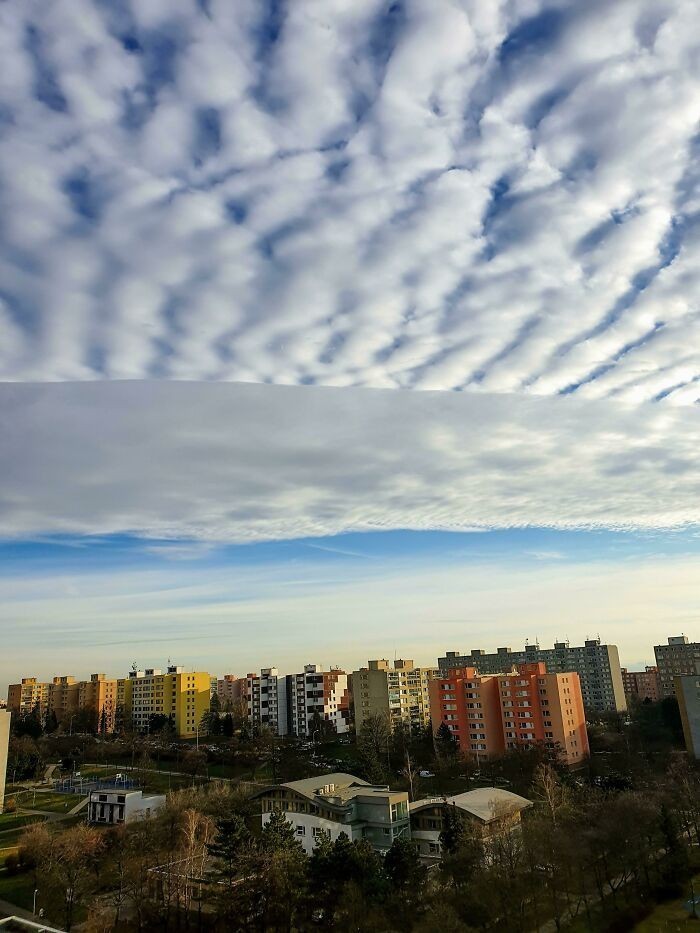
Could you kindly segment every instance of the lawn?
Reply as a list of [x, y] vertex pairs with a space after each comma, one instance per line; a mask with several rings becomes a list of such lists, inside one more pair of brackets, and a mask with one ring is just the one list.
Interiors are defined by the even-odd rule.
[[28, 824], [42, 819], [41, 817], [33, 815], [19, 815], [15, 813], [4, 813], [0, 815], [0, 846], [3, 839], [2, 833], [19, 828], [23, 827]]
[[[673, 933], [677, 931], [689, 929], [700, 930], [700, 920], [693, 920], [683, 905], [691, 899], [688, 885], [688, 892], [681, 899], [657, 906], [650, 916], [635, 927], [636, 933]], [[694, 879], [696, 899], [700, 894], [700, 873]], [[700, 904], [698, 904], [698, 913], [700, 916]]]
[[14, 905], [31, 911], [33, 903], [34, 882], [32, 873], [30, 872], [8, 876], [4, 871], [0, 873], [0, 898], [9, 902]]
[[24, 808], [45, 812], [67, 813], [83, 799], [80, 794], [62, 794], [50, 792], [36, 792], [35, 802], [31, 799], [26, 800], [23, 804]]

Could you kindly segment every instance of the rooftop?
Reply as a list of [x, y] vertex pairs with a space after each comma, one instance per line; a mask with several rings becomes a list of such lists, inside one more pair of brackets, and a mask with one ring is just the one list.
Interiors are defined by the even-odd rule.
[[506, 812], [515, 810], [520, 811], [533, 805], [531, 801], [509, 791], [500, 788], [482, 787], [450, 797], [434, 797], [413, 802], [409, 805], [411, 814], [426, 807], [433, 807], [437, 805], [453, 805], [471, 814], [484, 823], [490, 822]]

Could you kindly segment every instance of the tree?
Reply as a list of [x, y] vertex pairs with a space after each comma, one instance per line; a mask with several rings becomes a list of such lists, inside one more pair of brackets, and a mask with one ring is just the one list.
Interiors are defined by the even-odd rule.
[[228, 738], [232, 738], [234, 733], [234, 724], [233, 717], [231, 712], [227, 712], [224, 716], [222, 722], [222, 730], [224, 737]]
[[410, 892], [412, 899], [419, 896], [426, 877], [426, 870], [420, 860], [418, 849], [405, 836], [400, 836], [394, 839], [384, 859], [384, 869], [391, 885], [394, 889], [404, 893]]
[[219, 818], [216, 822], [216, 835], [207, 847], [214, 862], [210, 874], [213, 880], [223, 887], [217, 897], [217, 913], [221, 918], [229, 921], [233, 921], [231, 892], [235, 882], [245, 867], [245, 854], [251, 843], [251, 835], [243, 819], [238, 815]]
[[368, 780], [373, 783], [382, 784], [388, 779], [387, 768], [389, 749], [390, 731], [388, 717], [380, 715], [371, 715], [363, 721], [357, 741], [358, 752]]
[[45, 721], [44, 730], [47, 734], [51, 734], [56, 732], [59, 725], [57, 717], [55, 711], [51, 710], [47, 715]]
[[450, 761], [456, 758], [458, 751], [458, 745], [454, 736], [446, 723], [442, 722], [437, 730], [435, 734], [435, 748], [438, 759], [445, 761]]

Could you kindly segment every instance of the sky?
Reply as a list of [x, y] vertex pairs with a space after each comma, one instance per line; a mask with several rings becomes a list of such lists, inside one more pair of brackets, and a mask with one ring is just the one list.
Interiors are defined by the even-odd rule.
[[0, 686], [23, 673], [121, 673], [132, 664], [179, 663], [241, 672], [274, 663], [284, 670], [311, 660], [348, 665], [395, 651], [431, 664], [444, 650], [599, 634], [619, 645], [628, 664], [649, 663], [653, 644], [681, 631], [698, 639], [700, 492], [696, 457], [700, 444], [700, 37], [694, 0], [101, 0], [5, 0], [0, 5], [0, 634]]

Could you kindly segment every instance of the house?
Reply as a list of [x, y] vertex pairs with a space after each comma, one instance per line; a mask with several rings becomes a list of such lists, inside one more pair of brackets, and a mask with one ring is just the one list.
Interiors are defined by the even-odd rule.
[[368, 839], [378, 852], [385, 853], [396, 837], [403, 836], [410, 838], [408, 795], [403, 791], [391, 791], [388, 786], [374, 785], [348, 773], [331, 773], [320, 776], [267, 787], [257, 792], [253, 798], [260, 800], [262, 824], [267, 822], [273, 812], [281, 810], [295, 829], [297, 837], [309, 855], [321, 833], [328, 833], [333, 841], [344, 832], [351, 840]]
[[95, 790], [90, 793], [88, 808], [88, 821], [95, 824], [110, 825], [115, 825], [136, 820], [149, 818], [165, 805], [166, 795], [144, 795], [141, 790], [122, 790]]
[[520, 828], [522, 811], [532, 806], [532, 802], [507, 790], [491, 787], [483, 787], [450, 797], [437, 797], [411, 802], [410, 809], [411, 838], [417, 846], [421, 856], [429, 858], [439, 858], [441, 854], [440, 835], [443, 829], [445, 815], [447, 807], [455, 807], [481, 834], [484, 839], [505, 828], [512, 830]]

